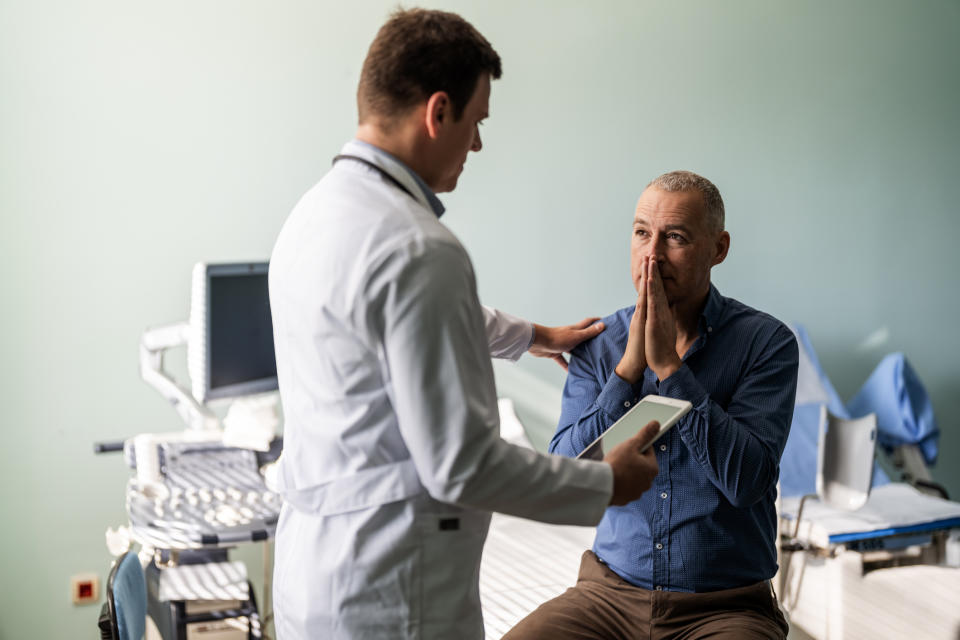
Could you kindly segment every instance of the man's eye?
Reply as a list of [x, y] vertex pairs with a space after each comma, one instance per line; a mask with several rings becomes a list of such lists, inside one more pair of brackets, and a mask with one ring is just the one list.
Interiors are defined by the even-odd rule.
[[635, 235], [641, 236], [645, 236], [647, 232], [645, 230], [641, 229], [635, 229]]
[[679, 234], [675, 233], [671, 233], [667, 235], [669, 239], [676, 242], [686, 242], [685, 238]]

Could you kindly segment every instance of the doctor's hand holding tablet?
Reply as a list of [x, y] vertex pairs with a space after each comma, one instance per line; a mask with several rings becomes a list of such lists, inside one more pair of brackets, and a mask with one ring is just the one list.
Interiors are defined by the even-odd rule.
[[[688, 401], [651, 395], [644, 398], [576, 457], [597, 460], [601, 459], [612, 466], [614, 478], [614, 486], [610, 506], [621, 506], [639, 498], [642, 493], [649, 489], [658, 471], [653, 445], [693, 407]], [[604, 450], [610, 451], [604, 456]]]

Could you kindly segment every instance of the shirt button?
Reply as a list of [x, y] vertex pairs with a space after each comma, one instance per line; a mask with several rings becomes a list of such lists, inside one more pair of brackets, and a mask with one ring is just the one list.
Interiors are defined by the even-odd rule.
[[712, 332], [713, 329], [712, 326], [709, 326], [707, 329], [708, 332]]
[[660, 496], [662, 499], [666, 499], [668, 496], [669, 495], [665, 492], [662, 492], [660, 495]]
[[656, 543], [655, 547], [656, 547], [657, 550], [662, 550], [663, 548], [663, 547], [662, 543]]
[[666, 451], [667, 449], [667, 445], [665, 444], [661, 444], [660, 446], [660, 450], [662, 451]]
[[624, 407], [630, 407], [631, 403], [630, 401], [625, 401], [624, 403]]
[[656, 591], [662, 591], [663, 589], [663, 587], [659, 585], [658, 584], [655, 588]]

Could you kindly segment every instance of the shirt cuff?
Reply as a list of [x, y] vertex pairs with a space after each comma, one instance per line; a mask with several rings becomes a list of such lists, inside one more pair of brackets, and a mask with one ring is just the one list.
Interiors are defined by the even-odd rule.
[[684, 362], [679, 369], [666, 379], [659, 382], [658, 387], [658, 395], [688, 401], [696, 408], [709, 399], [709, 395], [696, 378], [688, 366]]
[[612, 466], [608, 463], [599, 462], [599, 470], [592, 472], [596, 479], [597, 484], [606, 489], [607, 498], [601, 504], [601, 508], [596, 516], [596, 521], [598, 525], [605, 513], [613, 496], [614, 484], [614, 478]]
[[533, 346], [535, 339], [535, 328], [533, 322], [528, 322], [529, 326], [529, 339], [526, 348], [524, 349], [524, 353], [528, 351]]
[[534, 339], [534, 328], [533, 323], [520, 318], [489, 307], [483, 307], [485, 330], [489, 346], [490, 355], [495, 358], [517, 361], [532, 346]]
[[642, 386], [642, 380], [635, 385], [630, 384], [614, 372], [607, 381], [596, 400], [597, 405], [611, 418], [615, 421], [624, 415], [639, 399]]
[[591, 497], [576, 507], [575, 523], [584, 526], [597, 526], [604, 516], [613, 496], [614, 484], [614, 478], [612, 466], [607, 462], [588, 460], [569, 460], [578, 466], [577, 484], [581, 492], [588, 493]]

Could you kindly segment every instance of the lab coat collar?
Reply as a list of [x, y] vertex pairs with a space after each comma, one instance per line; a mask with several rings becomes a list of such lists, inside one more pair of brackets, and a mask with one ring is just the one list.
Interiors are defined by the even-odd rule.
[[409, 188], [410, 193], [425, 206], [431, 209], [438, 218], [445, 212], [445, 207], [429, 186], [411, 169], [407, 165], [391, 154], [382, 149], [364, 141], [354, 139], [344, 146], [341, 154], [360, 156], [372, 162]]

